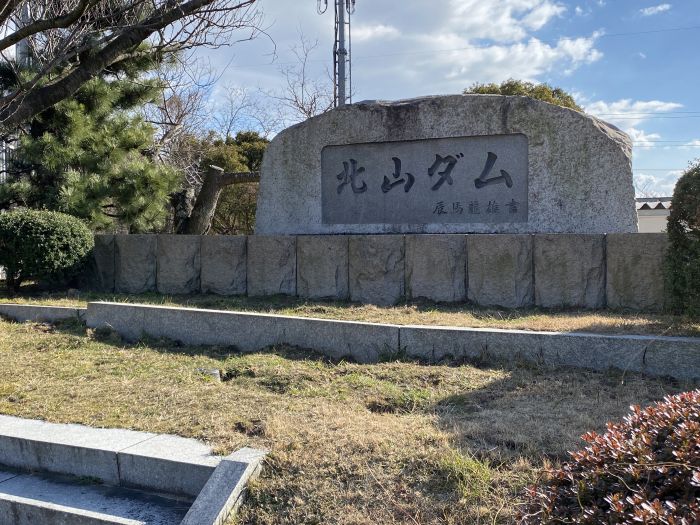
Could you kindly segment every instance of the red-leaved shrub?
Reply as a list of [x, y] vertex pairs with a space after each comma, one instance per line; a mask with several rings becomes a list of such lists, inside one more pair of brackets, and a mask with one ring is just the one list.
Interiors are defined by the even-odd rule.
[[548, 473], [545, 479], [528, 490], [527, 502], [520, 516], [520, 524], [525, 525], [558, 523], [577, 524], [629, 524], [700, 525], [700, 390], [670, 396], [658, 403], [643, 409], [635, 405], [621, 424], [608, 423], [606, 431], [603, 435], [591, 432], [581, 437], [589, 444], [583, 450], [571, 453], [572, 460], [557, 470]]

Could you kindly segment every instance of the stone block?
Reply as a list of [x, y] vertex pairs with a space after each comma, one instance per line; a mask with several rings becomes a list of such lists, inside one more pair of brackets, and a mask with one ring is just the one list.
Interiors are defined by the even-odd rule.
[[606, 252], [607, 258], [607, 274], [606, 287], [608, 308], [626, 308], [638, 310], [659, 310], [663, 308], [665, 289], [664, 263], [668, 242], [667, 233], [649, 233], [645, 234], [608, 234]]
[[406, 235], [406, 296], [411, 299], [423, 298], [439, 302], [456, 302], [463, 301], [466, 297], [467, 237], [463, 235], [442, 235]]
[[349, 282], [350, 300], [359, 302], [381, 305], [391, 305], [396, 303], [404, 297], [405, 267], [405, 241], [402, 235], [360, 235], [349, 237]]
[[297, 293], [300, 297], [309, 298], [327, 298], [343, 300], [348, 298], [348, 276], [349, 242], [347, 236], [298, 236], [297, 241]]
[[136, 294], [155, 291], [156, 287], [157, 245], [157, 235], [152, 235], [140, 234], [136, 235], [115, 235], [115, 292], [120, 293]]
[[247, 236], [230, 236], [208, 235], [202, 237], [201, 246], [201, 287], [202, 293], [212, 293], [222, 295], [244, 295], [247, 290]]
[[249, 296], [261, 296], [281, 294], [288, 295], [296, 295], [296, 236], [266, 236], [254, 235], [248, 237], [247, 288]]
[[533, 241], [531, 235], [468, 235], [467, 240], [467, 255], [468, 299], [478, 305], [514, 308], [531, 306], [534, 302], [533, 260]]
[[202, 237], [197, 235], [159, 235], [157, 242], [157, 289], [160, 294], [191, 294], [200, 292], [200, 280], [201, 262], [200, 250]]
[[204, 486], [220, 461], [220, 457], [213, 456], [209, 447], [199, 441], [171, 435], [157, 435], [142, 442], [120, 450], [118, 454], [121, 485], [196, 497]]
[[80, 280], [80, 284], [81, 288], [86, 288], [93, 291], [110, 293], [114, 292], [115, 284], [115, 235], [94, 235], [95, 244], [89, 261], [86, 269]]
[[605, 239], [603, 235], [572, 234], [563, 234], [559, 235], [534, 235], [535, 305], [545, 307], [572, 307], [599, 308], [605, 306]]

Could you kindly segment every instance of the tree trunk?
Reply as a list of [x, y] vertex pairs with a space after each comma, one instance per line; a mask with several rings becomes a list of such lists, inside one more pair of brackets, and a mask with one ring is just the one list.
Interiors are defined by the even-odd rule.
[[228, 185], [260, 181], [258, 173], [225, 173], [222, 168], [211, 165], [205, 174], [203, 184], [197, 197], [191, 214], [188, 219], [183, 222], [177, 233], [196, 235], [206, 235], [210, 229], [221, 192]]

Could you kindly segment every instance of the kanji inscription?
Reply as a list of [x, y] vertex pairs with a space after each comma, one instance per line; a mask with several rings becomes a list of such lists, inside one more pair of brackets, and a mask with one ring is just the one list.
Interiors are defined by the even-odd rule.
[[327, 224], [395, 224], [462, 223], [522, 223], [528, 221], [528, 142], [524, 134], [467, 137], [328, 146], [322, 150], [322, 206], [323, 222]]

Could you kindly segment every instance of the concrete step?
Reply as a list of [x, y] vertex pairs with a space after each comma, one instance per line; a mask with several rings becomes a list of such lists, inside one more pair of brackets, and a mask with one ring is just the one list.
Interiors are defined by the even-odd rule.
[[108, 524], [137, 525], [219, 525], [237, 510], [243, 499], [247, 483], [259, 474], [266, 452], [245, 447], [225, 457], [214, 455], [210, 447], [198, 441], [177, 436], [118, 429], [101, 429], [71, 424], [59, 424], [0, 415], [0, 525], [85, 525]]
[[27, 473], [9, 470], [0, 470], [0, 523], [7, 525], [49, 524], [58, 525], [103, 525], [107, 524], [130, 525], [175, 525], [180, 523], [192, 505], [192, 500], [174, 496], [101, 484], [89, 478], [43, 473]]

